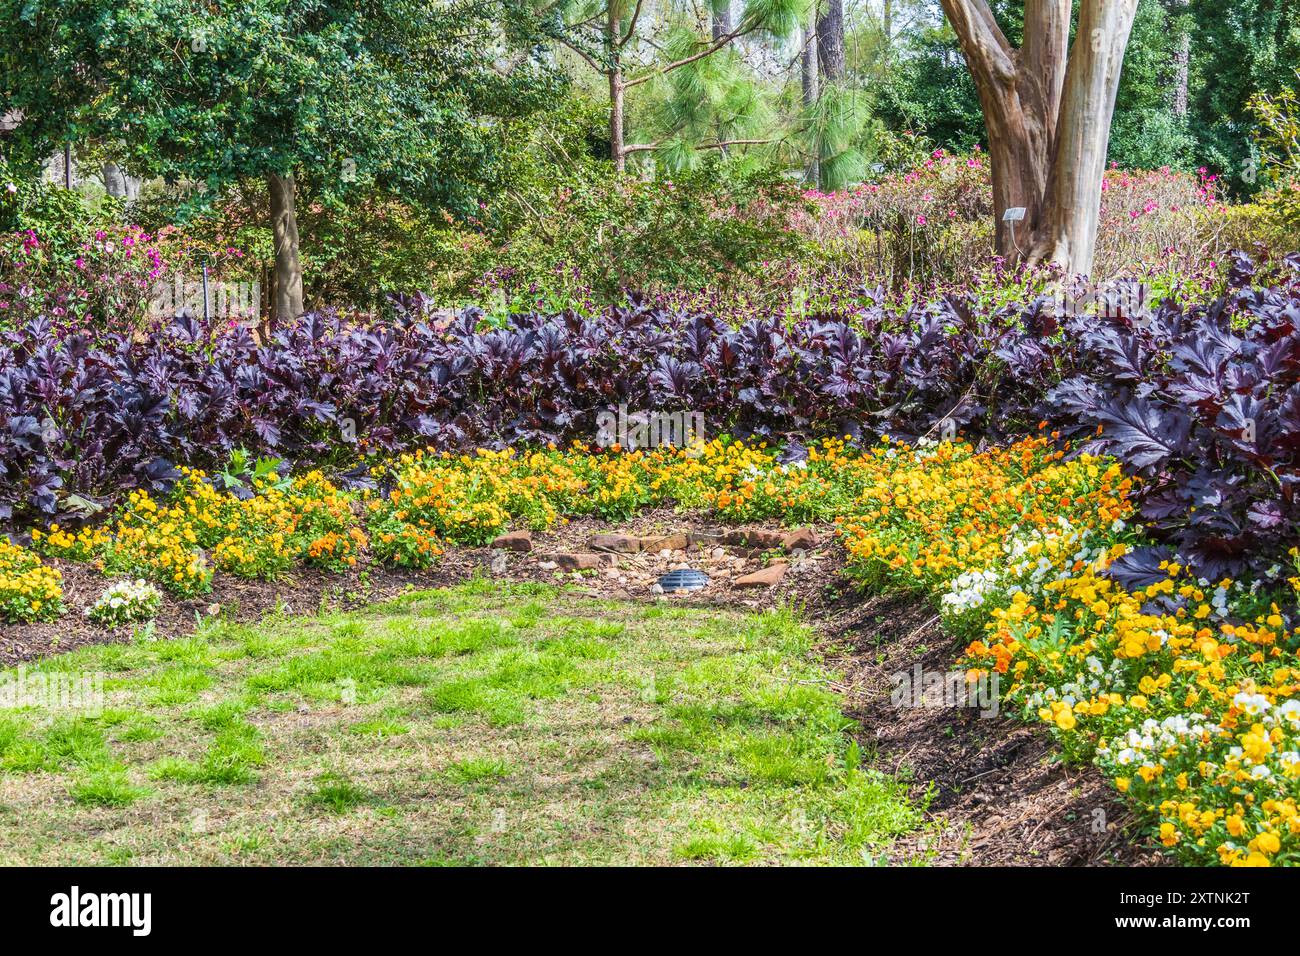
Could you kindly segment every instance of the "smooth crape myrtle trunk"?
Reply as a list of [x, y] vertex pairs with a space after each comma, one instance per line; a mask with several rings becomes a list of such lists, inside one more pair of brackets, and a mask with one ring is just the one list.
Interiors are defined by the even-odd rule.
[[1030, 262], [1046, 261], [1061, 264], [1069, 273], [1091, 273], [1096, 244], [1109, 135], [1123, 59], [1132, 26], [1137, 0], [1107, 0], [1083, 4], [1080, 14], [1078, 30], [1067, 68], [1054, 154], [1045, 199], [1045, 215], [1029, 257]]
[[[1087, 274], [1092, 268], [1100, 209], [1101, 189], [1116, 93], [1137, 0], [1082, 0], [1074, 42], [1070, 42], [1071, 0], [1025, 0], [1024, 41], [1017, 50], [1006, 39], [985, 0], [941, 0], [957, 35], [980, 97], [988, 137], [995, 211], [995, 242], [998, 253], [1010, 261], [1034, 264], [1053, 262], [1068, 274]], [[1007, 208], [1024, 207], [1024, 219], [1013, 224], [1002, 220]]]
[[271, 219], [275, 256], [273, 314], [273, 320], [278, 323], [295, 318], [304, 311], [303, 280], [295, 200], [295, 183], [293, 175], [272, 173], [268, 177]]

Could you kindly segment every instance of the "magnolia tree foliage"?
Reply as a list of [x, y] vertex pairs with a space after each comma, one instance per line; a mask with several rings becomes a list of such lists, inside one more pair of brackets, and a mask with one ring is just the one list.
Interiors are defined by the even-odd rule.
[[0, 63], [6, 112], [20, 116], [10, 147], [16, 159], [34, 162], [62, 142], [110, 141], [120, 146], [123, 162], [135, 173], [194, 183], [210, 196], [243, 178], [267, 181], [276, 243], [276, 312], [283, 317], [302, 310], [302, 275], [297, 253], [296, 178], [305, 176], [326, 196], [368, 187], [399, 190], [410, 199], [461, 212], [472, 207], [479, 186], [493, 177], [499, 119], [535, 109], [554, 96], [558, 78], [534, 53], [546, 27], [526, 5], [509, 0], [338, 0], [330, 3], [262, 0], [207, 5], [185, 0], [0, 0]]

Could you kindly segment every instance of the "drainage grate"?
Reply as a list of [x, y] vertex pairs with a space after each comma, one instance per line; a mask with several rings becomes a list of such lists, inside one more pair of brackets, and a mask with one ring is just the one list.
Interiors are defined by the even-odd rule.
[[710, 581], [709, 577], [701, 571], [693, 569], [679, 569], [667, 573], [658, 579], [658, 583], [666, 593], [677, 591], [692, 591], [699, 590], [707, 586]]

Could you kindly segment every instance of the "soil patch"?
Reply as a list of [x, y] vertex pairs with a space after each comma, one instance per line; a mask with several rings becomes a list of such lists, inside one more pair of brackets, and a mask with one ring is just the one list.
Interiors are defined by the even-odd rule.
[[890, 698], [899, 683], [892, 675], [951, 671], [963, 648], [962, 642], [944, 633], [928, 602], [906, 594], [869, 598], [844, 595], [811, 618], [823, 625], [831, 664], [845, 676], [846, 713], [860, 722], [864, 747], [875, 754], [882, 768], [912, 773], [918, 794], [929, 792], [929, 810], [939, 828], [900, 839], [891, 850], [896, 863], [919, 858], [940, 865], [1167, 865], [1169, 861], [1143, 836], [1143, 825], [1094, 766], [1067, 766], [1046, 730], [1007, 715], [983, 716], [976, 706], [897, 706]]

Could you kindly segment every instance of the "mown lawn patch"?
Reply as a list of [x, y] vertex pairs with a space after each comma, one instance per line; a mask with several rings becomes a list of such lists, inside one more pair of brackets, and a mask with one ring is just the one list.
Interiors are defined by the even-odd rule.
[[412, 595], [356, 613], [269, 619], [253, 627], [211, 622], [183, 641], [149, 640], [85, 648], [46, 662], [43, 668], [105, 674], [105, 710], [97, 716], [57, 716], [30, 708], [0, 718], [0, 863], [200, 863], [508, 864], [863, 863], [880, 857], [893, 837], [921, 825], [921, 808], [907, 799], [904, 781], [873, 771], [854, 740], [808, 629], [793, 613], [609, 602], [540, 585], [473, 584]]

